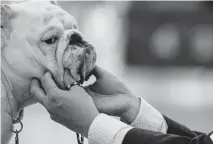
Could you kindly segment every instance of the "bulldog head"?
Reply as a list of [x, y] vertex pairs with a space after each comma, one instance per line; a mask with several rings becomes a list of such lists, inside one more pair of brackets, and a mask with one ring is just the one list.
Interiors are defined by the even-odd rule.
[[5, 5], [1, 6], [1, 30], [2, 34], [1, 39], [1, 47], [3, 56], [14, 71], [19, 75], [26, 78], [39, 78], [43, 76], [46, 71], [50, 71], [59, 86], [64, 89], [70, 84], [73, 79], [77, 82], [82, 83], [94, 67], [96, 59], [96, 53], [93, 45], [86, 41], [80, 32], [78, 31], [76, 22], [72, 15], [60, 8], [55, 2], [43, 1], [34, 1], [33, 0], [26, 2], [22, 2], [18, 4], [12, 4], [9, 6]]

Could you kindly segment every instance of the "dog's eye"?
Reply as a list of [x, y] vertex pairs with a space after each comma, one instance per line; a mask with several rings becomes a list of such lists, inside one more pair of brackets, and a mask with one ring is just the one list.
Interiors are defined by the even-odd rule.
[[56, 37], [52, 37], [43, 41], [46, 43], [49, 44], [53, 44], [59, 39]]

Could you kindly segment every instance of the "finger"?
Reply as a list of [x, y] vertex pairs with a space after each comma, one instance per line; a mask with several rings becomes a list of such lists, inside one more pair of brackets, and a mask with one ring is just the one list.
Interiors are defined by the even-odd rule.
[[[101, 92], [102, 93], [106, 91], [103, 89], [106, 89], [107, 86], [105, 86], [106, 84], [105, 85], [106, 81], [104, 82], [102, 81], [103, 79], [100, 81], [100, 79], [98, 80], [92, 84], [89, 85], [84, 87], [84, 89], [88, 94], [93, 96], [94, 95], [93, 92], [101, 94], [99, 93]], [[102, 88], [103, 86], [104, 88]]]
[[94, 69], [93, 70], [92, 74], [98, 79], [101, 77], [105, 76], [103, 75], [108, 71], [106, 71], [100, 67], [96, 65]]
[[41, 87], [39, 82], [37, 81], [39, 80], [34, 80], [36, 79], [32, 80], [30, 90], [31, 94], [33, 95], [35, 99], [43, 105], [45, 106], [45, 102], [47, 97], [46, 96], [44, 91]]
[[85, 85], [84, 90], [91, 96], [93, 96], [93, 93], [90, 88], [92, 86], [90, 85], [86, 86]]
[[96, 96], [101, 96], [103, 95], [97, 92], [98, 91], [93, 90], [91, 86], [88, 86], [84, 87], [84, 90], [93, 98], [98, 97]]
[[93, 95], [94, 94], [92, 93], [97, 91], [93, 88], [95, 88], [95, 83], [91, 84], [87, 86], [82, 87], [84, 88], [84, 89], [89, 95]]
[[46, 93], [47, 93], [54, 90], [59, 90], [59, 89], [55, 83], [50, 72], [49, 72], [45, 73], [46, 74], [42, 77], [41, 81]]
[[89, 94], [85, 89], [85, 88], [78, 85], [75, 85], [71, 87], [69, 91], [70, 92], [69, 96], [71, 97], [74, 96], [75, 97], [77, 95], [85, 95], [85, 94], [89, 95]]

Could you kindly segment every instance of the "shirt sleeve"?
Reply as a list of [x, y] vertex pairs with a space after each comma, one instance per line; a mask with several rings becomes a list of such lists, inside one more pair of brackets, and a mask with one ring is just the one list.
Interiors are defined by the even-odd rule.
[[112, 117], [105, 114], [99, 114], [94, 120], [89, 128], [88, 139], [89, 144], [122, 144], [122, 142], [126, 134], [129, 130], [133, 128], [133, 127], [130, 126]]
[[134, 128], [132, 127], [139, 128], [140, 128], [154, 131], [163, 133], [167, 133], [166, 132], [168, 128], [167, 124], [162, 114], [144, 100], [140, 98], [141, 103], [139, 112], [135, 119], [131, 124], [132, 125], [128, 125], [112, 117], [105, 114], [99, 114], [94, 120], [89, 128], [88, 139], [89, 144], [122, 144], [122, 142], [124, 138], [128, 131], [129, 131]]
[[144, 129], [134, 128], [130, 130], [129, 130], [125, 136], [123, 140], [122, 144], [148, 144], [146, 143], [153, 144], [213, 144], [211, 139], [210, 138], [210, 134], [204, 134], [196, 135], [193, 137], [183, 136], [171, 134], [165, 134], [158, 132], [146, 130]]
[[139, 97], [141, 104], [140, 103], [140, 108], [139, 112], [134, 121], [130, 124], [132, 127], [145, 129], [154, 131], [159, 132], [166, 133], [168, 128], [166, 121], [161, 113], [148, 103], [146, 101]]

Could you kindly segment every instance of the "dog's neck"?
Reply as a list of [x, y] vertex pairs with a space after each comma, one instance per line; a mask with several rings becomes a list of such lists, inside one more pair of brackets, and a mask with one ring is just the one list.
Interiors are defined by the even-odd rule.
[[33, 97], [29, 95], [30, 91], [30, 85], [31, 79], [23, 77], [17, 74], [10, 65], [9, 65], [4, 57], [2, 57], [1, 68], [3, 74], [2, 75], [2, 81], [3, 79], [7, 82], [3, 84], [5, 85], [3, 86], [7, 87], [7, 92], [8, 90], [11, 92], [10, 99], [10, 103], [12, 103], [11, 108], [12, 106], [13, 113], [16, 115], [20, 110], [21, 109], [26, 106], [30, 104], [28, 103], [34, 103], [31, 101], [35, 101], [31, 98]]

